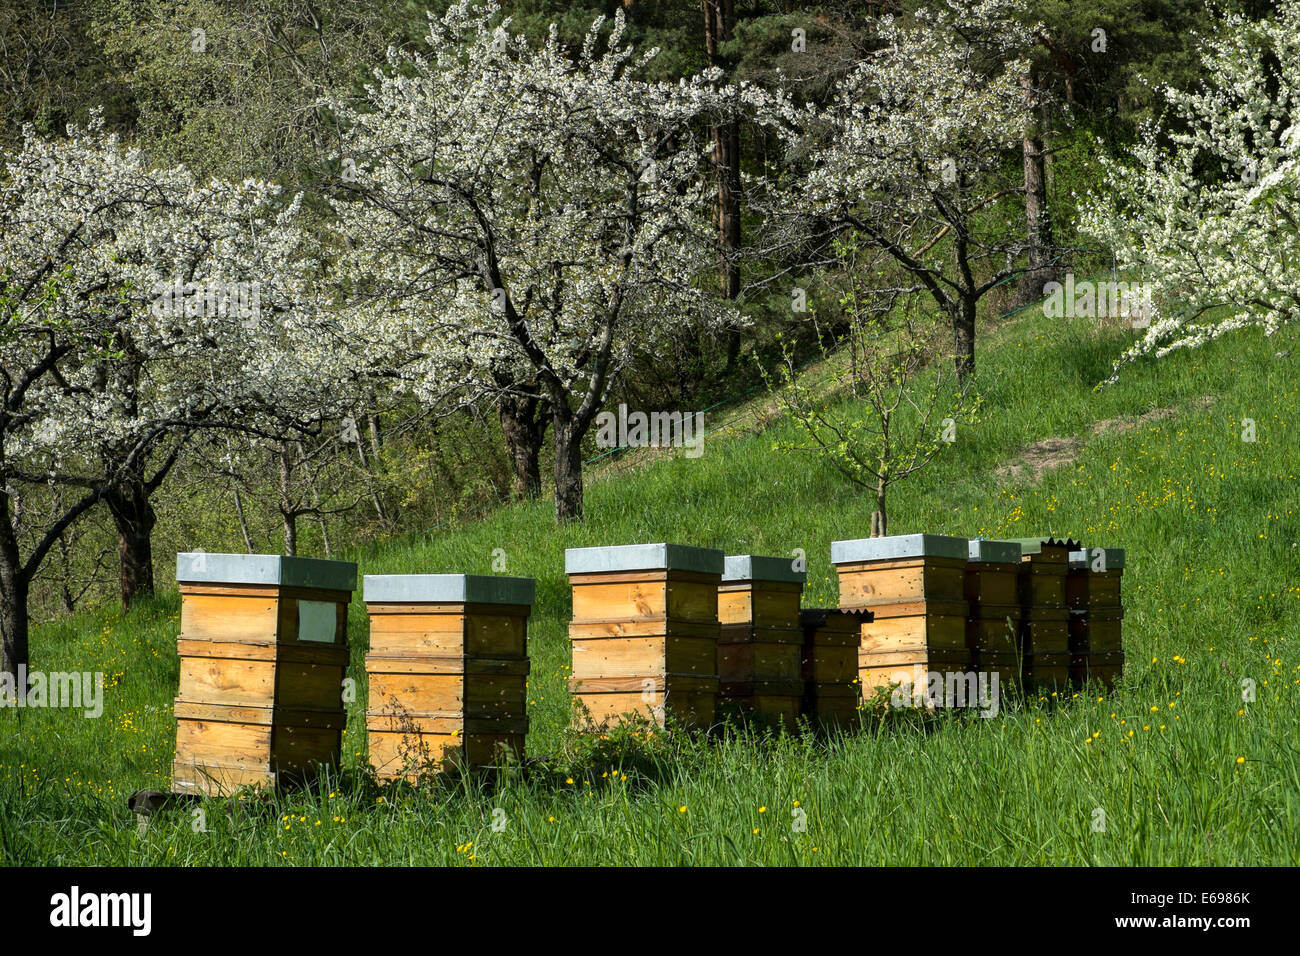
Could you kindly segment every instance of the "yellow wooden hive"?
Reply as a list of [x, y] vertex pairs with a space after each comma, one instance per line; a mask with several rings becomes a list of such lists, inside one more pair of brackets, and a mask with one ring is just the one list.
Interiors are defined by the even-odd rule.
[[363, 596], [370, 619], [370, 647], [365, 661], [369, 688], [366, 718], [370, 764], [381, 779], [411, 779], [457, 767], [479, 768], [522, 758], [525, 751], [528, 660], [526, 638], [527, 622], [535, 596], [535, 581], [530, 578], [450, 574], [366, 575]]
[[761, 723], [794, 728], [801, 710], [804, 687], [801, 656], [804, 636], [800, 623], [800, 602], [806, 571], [794, 571], [790, 558], [749, 555], [727, 556], [718, 596], [720, 632], [717, 648], [720, 715], [741, 717]]
[[810, 608], [801, 610], [800, 621], [803, 637], [801, 669], [805, 687], [801, 711], [812, 725], [825, 729], [842, 729], [852, 727], [857, 723], [862, 695], [858, 675], [859, 651], [864, 627], [873, 621], [873, 612], [866, 610], [846, 610]]
[[216, 554], [199, 552], [177, 554], [177, 580], [181, 596], [180, 677], [175, 706], [177, 733], [173, 775], [175, 790], [216, 795], [247, 786], [271, 786], [303, 780], [321, 765], [337, 767], [345, 718], [342, 690], [348, 660], [347, 609], [356, 580], [356, 564], [276, 555]]
[[1012, 543], [1020, 544], [1022, 553], [1018, 588], [1021, 618], [1022, 679], [1026, 687], [1047, 690], [1066, 687], [1069, 683], [1070, 659], [1066, 589], [1069, 553], [1078, 547], [1077, 542], [1047, 538], [1015, 539]]
[[966, 637], [965, 569], [967, 561], [967, 539], [941, 535], [913, 534], [832, 542], [831, 551], [839, 582], [839, 607], [846, 610], [869, 609], [875, 614], [873, 623], [863, 625], [858, 666], [862, 694], [870, 699], [881, 689], [903, 684], [918, 693], [926, 687], [926, 671], [967, 673], [972, 665]]
[[965, 594], [969, 607], [966, 627], [967, 643], [975, 670], [991, 674], [997, 672], [1000, 686], [1009, 687], [1019, 685], [1024, 657], [1021, 647], [1021, 608], [1019, 602], [1019, 574], [1021, 563], [1021, 548], [1018, 542], [971, 539], [968, 543], [968, 557], [965, 573]]
[[578, 706], [578, 724], [591, 730], [619, 722], [628, 715], [639, 715], [662, 727], [667, 717], [685, 726], [708, 727], [714, 723], [717, 691], [718, 591], [725, 561], [722, 551], [674, 544], [657, 544], [567, 549], [566, 568], [572, 587], [573, 613], [569, 630], [573, 659], [569, 688]]
[[1091, 548], [1071, 552], [1066, 583], [1066, 601], [1069, 611], [1069, 632], [1071, 659], [1071, 681], [1080, 685], [1090, 679], [1098, 681], [1110, 689], [1122, 672], [1124, 657], [1121, 628], [1123, 615], [1121, 592], [1121, 581], [1125, 564], [1125, 550], [1117, 548]]

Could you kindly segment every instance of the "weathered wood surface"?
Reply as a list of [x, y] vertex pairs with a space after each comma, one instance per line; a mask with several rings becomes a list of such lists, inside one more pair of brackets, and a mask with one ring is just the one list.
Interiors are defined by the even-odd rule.
[[[528, 724], [527, 707], [527, 621], [531, 608], [523, 604], [472, 602], [367, 602], [372, 637], [366, 660], [369, 694], [366, 721], [370, 764], [381, 779], [412, 779], [458, 767], [472, 769], [523, 757]], [[424, 575], [409, 583], [384, 575], [381, 587], [367, 588], [367, 593], [418, 595], [421, 591], [476, 595], [514, 600], [533, 592], [528, 578], [503, 582], [479, 581], [468, 575], [464, 581], [449, 581], [449, 575]]]
[[572, 615], [569, 632], [573, 660], [569, 688], [576, 707], [575, 722], [582, 729], [600, 729], [634, 714], [662, 727], [670, 716], [688, 726], [709, 726], [715, 721], [718, 689], [719, 589], [725, 561], [722, 552], [676, 545], [639, 545], [622, 548], [571, 549], [565, 554], [572, 594]]
[[[175, 706], [177, 729], [173, 779], [177, 791], [216, 795], [244, 786], [273, 786], [296, 782], [312, 774], [318, 765], [338, 765], [346, 717], [341, 690], [348, 663], [346, 620], [351, 591], [261, 582], [181, 579], [178, 584], [181, 595], [181, 629], [177, 642], [180, 676]], [[355, 565], [305, 560], [289, 564], [286, 578], [355, 580]], [[207, 555], [213, 565], [238, 571], [247, 565], [262, 575], [279, 573], [276, 556]], [[191, 574], [188, 563], [178, 561], [184, 574]]]

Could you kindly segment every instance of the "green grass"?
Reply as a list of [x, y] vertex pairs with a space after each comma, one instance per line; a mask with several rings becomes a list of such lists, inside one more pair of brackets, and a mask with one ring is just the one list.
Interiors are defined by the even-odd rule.
[[[983, 423], [963, 431], [932, 469], [897, 486], [891, 501], [891, 533], [919, 531], [996, 537], [1051, 533], [1129, 549], [1124, 581], [1126, 672], [1118, 689], [1006, 704], [999, 716], [899, 714], [838, 738], [616, 734], [596, 740], [568, 735], [565, 547], [667, 540], [753, 553], [808, 555], [807, 605], [835, 605], [830, 540], [867, 535], [872, 503], [815, 461], [770, 450], [785, 426], [710, 443], [699, 459], [670, 458], [589, 483], [586, 522], [557, 530], [549, 503], [508, 507], [479, 523], [371, 546], [358, 556], [362, 572], [490, 572], [495, 548], [506, 550], [507, 573], [537, 577], [539, 598], [530, 623], [530, 762], [493, 780], [450, 779], [434, 786], [378, 788], [363, 775], [365, 611], [354, 601], [349, 625], [360, 700], [351, 705], [343, 769], [311, 789], [258, 800], [206, 803], [206, 832], [196, 832], [188, 810], [164, 814], [141, 839], [124, 801], [136, 788], [166, 789], [173, 741], [178, 601], [173, 593], [130, 613], [86, 614], [39, 628], [33, 638], [33, 668], [106, 671], [105, 715], [92, 721], [65, 711], [0, 711], [0, 859], [19, 864], [1094, 864], [1293, 864], [1300, 861], [1300, 660], [1288, 652], [1300, 618], [1300, 521], [1295, 360], [1273, 358], [1285, 345], [1252, 333], [1129, 371], [1114, 387], [1094, 392], [1126, 337], [1048, 320], [1031, 309], [982, 340], [981, 373], [988, 401]], [[1058, 435], [1086, 440], [1078, 459], [1032, 483], [1006, 484], [993, 473], [1027, 444]], [[1093, 435], [1093, 423], [1164, 408], [1175, 413]], [[1241, 441], [1243, 417], [1257, 422], [1257, 442]], [[1256, 701], [1242, 700], [1242, 679], [1256, 681]], [[1105, 832], [1093, 831], [1097, 807], [1105, 811]]]

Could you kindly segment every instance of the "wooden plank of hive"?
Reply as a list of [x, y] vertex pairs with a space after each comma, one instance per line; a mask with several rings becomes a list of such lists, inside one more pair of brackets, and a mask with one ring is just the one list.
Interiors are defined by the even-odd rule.
[[913, 534], [872, 538], [832, 541], [831, 558], [837, 570], [840, 590], [839, 607], [846, 608], [938, 602], [964, 602], [964, 581], [967, 550], [966, 539], [934, 534]]
[[651, 621], [670, 620], [705, 623], [717, 620], [717, 575], [680, 569], [639, 569], [620, 572], [592, 574], [570, 573], [573, 605], [573, 622], [602, 621]]
[[1045, 609], [1058, 609], [1066, 606], [1065, 589], [1070, 551], [1078, 548], [1077, 543], [1069, 539], [1061, 540], [1053, 538], [1032, 537], [1008, 540], [1021, 546], [1021, 563], [1019, 585], [1019, 602], [1026, 613], [1030, 608]]
[[1122, 674], [1124, 655], [1121, 650], [1111, 652], [1092, 652], [1083, 659], [1083, 671], [1078, 677], [1078, 681], [1094, 680], [1103, 684], [1107, 689], [1111, 689]]
[[687, 724], [707, 724], [713, 721], [717, 690], [718, 590], [724, 563], [721, 551], [663, 543], [659, 544], [570, 549], [566, 553], [566, 568], [573, 590], [573, 619], [569, 629], [573, 658], [570, 692], [589, 715], [584, 724], [597, 727], [626, 713], [646, 715], [661, 725], [670, 710]]
[[347, 663], [346, 611], [357, 572], [354, 563], [269, 555], [207, 554], [199, 552], [177, 555], [177, 578], [182, 597], [181, 630], [178, 641], [180, 679], [176, 703], [177, 743], [173, 772], [178, 788], [216, 794], [240, 784], [275, 785], [306, 776], [316, 764], [337, 765], [345, 714], [340, 691]]
[[1018, 583], [1021, 560], [1021, 546], [1016, 542], [996, 541], [978, 538], [969, 540], [964, 582], [964, 595], [969, 605], [969, 618], [974, 619], [990, 616], [984, 612], [985, 608], [1002, 608], [1019, 604]]
[[868, 607], [874, 612], [874, 621], [863, 629], [859, 660], [859, 676], [862, 693], [870, 697], [883, 672], [933, 666], [968, 668], [970, 656], [966, 636], [965, 572], [968, 549], [968, 540], [943, 535], [915, 534], [831, 542], [832, 557], [839, 579], [841, 609]]
[[1066, 585], [1067, 591], [1067, 606], [1073, 610], [1105, 610], [1117, 612], [1122, 610], [1121, 585], [1125, 562], [1125, 550], [1117, 548], [1093, 548], [1079, 550], [1071, 553]]
[[719, 704], [723, 713], [774, 725], [795, 726], [803, 693], [802, 658], [803, 631], [800, 626], [800, 599], [807, 572], [795, 570], [790, 558], [755, 555], [727, 555], [719, 591], [719, 617], [721, 622], [716, 664], [720, 681]]
[[[840, 580], [840, 606], [844, 608], [923, 603], [931, 601], [960, 602], [964, 600], [964, 580], [965, 558], [946, 555], [919, 555], [915, 557], [893, 561], [848, 561], [836, 565]], [[918, 537], [934, 538], [939, 536], [923, 535]], [[847, 544], [851, 542], [836, 542], [832, 544]], [[889, 539], [864, 539], [884, 541]]]
[[371, 648], [365, 661], [370, 689], [366, 719], [371, 765], [382, 779], [413, 778], [458, 767], [475, 768], [488, 765], [504, 755], [502, 748], [521, 758], [527, 729], [527, 620], [535, 594], [534, 579], [460, 574], [367, 575], [364, 596], [372, 627]]
[[789, 558], [758, 555], [730, 555], [725, 558], [723, 575], [719, 587], [718, 618], [721, 625], [747, 625], [751, 628], [770, 629], [775, 632], [795, 631], [798, 640], [800, 600], [807, 572], [794, 570], [793, 563]]
[[225, 720], [195, 720], [179, 718], [176, 745], [176, 760], [178, 764], [191, 764], [197, 766], [218, 766], [271, 772], [270, 760], [271, 726], [269, 722], [242, 723]]
[[1064, 653], [1025, 654], [1023, 661], [1023, 679], [1027, 686], [1042, 690], [1053, 688], [1065, 688], [1070, 682], [1071, 657], [1068, 651]]
[[802, 653], [802, 672], [804, 679], [803, 714], [815, 725], [825, 729], [844, 729], [856, 723], [862, 694], [859, 661], [863, 636], [867, 633], [875, 615], [869, 610], [810, 609], [801, 611], [801, 628], [804, 634]]
[[669, 675], [661, 678], [637, 678], [569, 679], [570, 692], [587, 712], [586, 727], [598, 728], [629, 714], [647, 718], [662, 725], [670, 708], [676, 719], [690, 725], [707, 727], [712, 724], [716, 710], [718, 679]]
[[716, 676], [717, 643], [715, 630], [705, 625], [678, 626], [675, 632], [632, 637], [588, 637], [580, 625], [571, 625], [570, 632], [573, 659], [571, 674], [579, 678], [657, 676], [673, 673], [688, 675]]
[[961, 618], [966, 618], [966, 539], [944, 535], [896, 535], [831, 542], [831, 560], [839, 577], [841, 610], [869, 606], [877, 620], [915, 615], [951, 615], [956, 610]]
[[1121, 583], [1125, 562], [1125, 550], [1114, 548], [1087, 548], [1070, 553], [1067, 583], [1067, 603], [1069, 607], [1069, 640], [1071, 652], [1071, 680], [1079, 685], [1091, 678], [1111, 689], [1123, 670]]
[[968, 639], [973, 661], [977, 668], [986, 657], [1001, 655], [1018, 655], [1021, 651], [1019, 611], [1017, 606], [1015, 613], [1001, 619], [995, 618], [976, 619], [968, 622]]
[[801, 645], [782, 642], [761, 642], [719, 643], [717, 662], [719, 679], [740, 686], [746, 680], [776, 679], [795, 679], [801, 676]]
[[182, 600], [180, 622], [182, 639], [234, 642], [260, 641], [273, 644], [277, 636], [279, 624], [278, 589], [274, 586], [217, 589], [200, 587], [179, 583]]

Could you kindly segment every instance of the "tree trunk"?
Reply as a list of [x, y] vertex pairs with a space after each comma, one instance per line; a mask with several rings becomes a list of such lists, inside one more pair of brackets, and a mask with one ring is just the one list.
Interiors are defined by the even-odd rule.
[[284, 556], [296, 556], [297, 552], [296, 514], [289, 512], [282, 512], [282, 517], [284, 533]]
[[514, 472], [514, 493], [519, 497], [530, 500], [540, 496], [541, 484], [539, 459], [546, 428], [545, 409], [540, 409], [544, 414], [538, 414], [541, 400], [536, 397], [506, 394], [501, 397], [498, 410], [499, 419]]
[[1026, 214], [1028, 272], [1021, 279], [1017, 293], [1017, 304], [1028, 304], [1042, 297], [1044, 285], [1056, 278], [1054, 238], [1048, 206], [1046, 186], [1046, 152], [1043, 138], [1045, 125], [1040, 118], [1033, 118], [1038, 110], [1035, 91], [1037, 76], [1031, 72], [1022, 76], [1029, 116], [1022, 142]]
[[886, 498], [888, 483], [881, 478], [877, 483], [876, 496], [876, 510], [872, 513], [871, 526], [871, 537], [883, 537], [887, 535], [887, 517]]
[[152, 597], [154, 593], [154, 583], [151, 536], [156, 523], [156, 515], [151, 503], [149, 493], [142, 478], [133, 478], [105, 496], [105, 502], [113, 519], [118, 538], [120, 561], [120, 583], [122, 606], [128, 609], [137, 599]]
[[29, 581], [18, 565], [16, 542], [9, 533], [0, 545], [0, 672], [12, 675], [18, 695], [26, 697], [26, 686], [18, 686], [18, 669], [21, 665], [25, 671], [29, 661]]
[[954, 336], [955, 368], [959, 384], [964, 386], [975, 370], [975, 345], [976, 301], [973, 296], [967, 295], [955, 301], [951, 314]]
[[60, 595], [65, 611], [69, 615], [75, 613], [76, 607], [76, 598], [73, 594], [71, 585], [72, 565], [71, 548], [67, 539], [67, 534], [59, 535], [58, 542], [60, 561]]
[[234, 497], [234, 502], [239, 522], [242, 535], [246, 548], [247, 553], [252, 554], [254, 550], [244, 510], [242, 504], [242, 499], [237, 485], [232, 477], [231, 485]]
[[562, 522], [581, 519], [583, 515], [583, 487], [582, 470], [583, 464], [581, 447], [582, 433], [569, 416], [557, 415], [553, 424], [555, 493], [557, 521]]
[[[234, 500], [235, 507], [247, 553], [252, 554], [254, 550], [243, 505], [237, 477], [231, 464], [227, 471]], [[234, 458], [232, 441], [227, 433], [225, 441], [228, 452], [228, 461], [233, 462]]]
[[[712, 127], [714, 146], [713, 157], [718, 179], [717, 190], [716, 219], [720, 248], [720, 279], [725, 298], [732, 301], [739, 297], [741, 284], [737, 254], [741, 245], [741, 225], [740, 128], [738, 120], [732, 119]], [[705, 46], [709, 65], [722, 68], [729, 75], [730, 71], [720, 52], [720, 46], [734, 37], [735, 17], [734, 0], [705, 0]], [[728, 332], [726, 371], [731, 371], [738, 357], [741, 343], [739, 329]]]
[[297, 556], [297, 540], [296, 521], [298, 512], [290, 497], [290, 475], [289, 442], [283, 442], [279, 450], [280, 479], [279, 484], [280, 512], [283, 524], [285, 556]]

